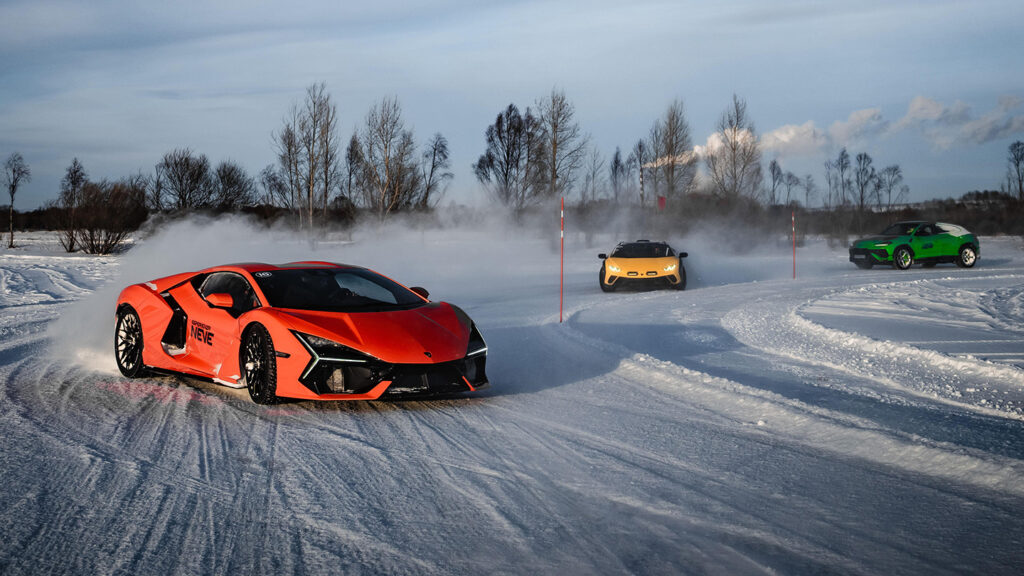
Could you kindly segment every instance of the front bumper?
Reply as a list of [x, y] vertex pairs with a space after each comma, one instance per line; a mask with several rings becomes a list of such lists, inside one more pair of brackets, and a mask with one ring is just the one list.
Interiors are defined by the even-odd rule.
[[674, 286], [680, 283], [681, 279], [678, 271], [667, 272], [661, 271], [626, 271], [617, 273], [607, 272], [604, 281], [606, 285], [611, 286], [638, 285], [649, 285], [655, 283], [663, 283], [669, 286]]
[[299, 382], [318, 397], [324, 399], [370, 399], [408, 395], [430, 395], [472, 391], [489, 386], [485, 370], [486, 353], [449, 362], [433, 364], [390, 364], [378, 361], [361, 364], [354, 364], [322, 360], [300, 378]]
[[891, 255], [885, 248], [849, 248], [849, 261], [854, 263], [861, 262], [867, 262], [880, 263], [891, 262]]

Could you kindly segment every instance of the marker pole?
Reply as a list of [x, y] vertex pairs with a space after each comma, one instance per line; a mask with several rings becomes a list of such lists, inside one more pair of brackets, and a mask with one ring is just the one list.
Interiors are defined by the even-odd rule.
[[796, 247], [795, 224], [795, 209], [792, 213], [792, 234], [793, 256], [793, 279], [796, 280]]
[[561, 198], [560, 217], [560, 293], [559, 316], [559, 322], [562, 323], [563, 319], [564, 285], [564, 197]]

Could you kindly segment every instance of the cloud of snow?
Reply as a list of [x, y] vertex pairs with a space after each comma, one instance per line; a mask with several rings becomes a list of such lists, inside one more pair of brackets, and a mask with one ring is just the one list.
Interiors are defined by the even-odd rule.
[[434, 299], [456, 302], [480, 291], [510, 289], [506, 284], [516, 281], [517, 273], [558, 259], [553, 255], [558, 239], [557, 209], [552, 209], [551, 226], [544, 230], [511, 227], [505, 214], [462, 216], [438, 216], [450, 220], [425, 222], [415, 219], [394, 218], [386, 224], [369, 223], [348, 231], [311, 236], [285, 228], [267, 228], [244, 217], [194, 218], [167, 223], [136, 243], [129, 251], [119, 256], [119, 274], [112, 282], [68, 307], [50, 329], [53, 344], [88, 369], [113, 373], [117, 370], [112, 357], [113, 316], [118, 295], [124, 287], [179, 273], [197, 271], [212, 266], [242, 262], [282, 263], [305, 260], [325, 260], [369, 267], [408, 286], [426, 286]]

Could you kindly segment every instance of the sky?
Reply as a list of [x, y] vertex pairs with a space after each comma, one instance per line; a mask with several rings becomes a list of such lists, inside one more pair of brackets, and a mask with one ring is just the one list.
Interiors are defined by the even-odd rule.
[[302, 99], [307, 86], [323, 81], [336, 104], [343, 141], [381, 98], [396, 97], [420, 144], [437, 131], [449, 140], [454, 178], [445, 198], [468, 204], [487, 200], [470, 167], [485, 150], [484, 130], [510, 102], [524, 109], [557, 88], [574, 104], [579, 125], [606, 160], [620, 147], [626, 153], [676, 99], [682, 100], [695, 146], [706, 146], [734, 93], [745, 100], [762, 145], [764, 163], [776, 158], [784, 169], [825, 182], [823, 163], [845, 146], [852, 155], [868, 152], [878, 168], [899, 163], [914, 201], [957, 196], [975, 189], [997, 189], [1005, 181], [1008, 145], [1024, 138], [1024, 4], [1018, 0], [947, 1], [865, 0], [858, 2], [773, 1], [666, 2], [441, 0], [432, 2], [281, 2], [4, 0], [0, 5], [0, 157], [19, 151], [32, 169], [32, 180], [16, 194], [15, 208], [29, 210], [56, 198], [65, 169], [76, 156], [94, 180], [151, 172], [164, 153], [183, 146], [208, 156], [212, 164], [233, 159], [253, 175], [275, 161], [272, 138], [290, 107]]

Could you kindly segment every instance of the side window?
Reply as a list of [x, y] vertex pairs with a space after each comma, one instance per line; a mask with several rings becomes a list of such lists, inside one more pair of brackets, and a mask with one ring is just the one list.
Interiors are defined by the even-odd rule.
[[920, 227], [916, 234], [918, 236], [930, 236], [935, 234], [933, 226], [929, 224], [925, 224]]
[[230, 295], [233, 300], [232, 310], [239, 313], [245, 312], [258, 306], [258, 302], [248, 282], [241, 276], [235, 273], [227, 272], [213, 273], [205, 280], [200, 289], [200, 293], [203, 298], [215, 293], [225, 293]]

